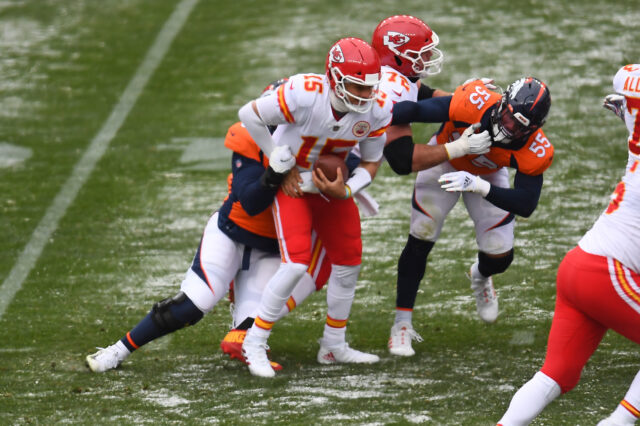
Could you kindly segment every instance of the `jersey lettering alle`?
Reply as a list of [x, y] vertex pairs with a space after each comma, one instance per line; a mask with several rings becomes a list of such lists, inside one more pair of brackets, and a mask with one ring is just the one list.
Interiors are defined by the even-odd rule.
[[[551, 164], [553, 157], [554, 149], [542, 130], [538, 129], [530, 136], [522, 148], [514, 150], [493, 146], [488, 153], [480, 155], [470, 155], [450, 160], [451, 165], [456, 169], [465, 171], [478, 175], [492, 174], [504, 166], [514, 168], [525, 174], [533, 176], [542, 174]], [[501, 94], [488, 90], [480, 80], [475, 80], [457, 88], [452, 97], [449, 112], [449, 121], [445, 123], [436, 135], [436, 140], [438, 144], [448, 143], [459, 138], [466, 128], [475, 123], [480, 121], [489, 108], [493, 106], [501, 100]]]
[[359, 145], [363, 161], [375, 162], [381, 158], [385, 140], [384, 133], [391, 122], [392, 102], [387, 102], [383, 99], [378, 99], [369, 112], [363, 114], [350, 112], [339, 118], [334, 115], [330, 103], [330, 85], [326, 76], [317, 74], [299, 74], [291, 77], [287, 83], [280, 86], [274, 93], [256, 100], [256, 104], [262, 120], [268, 125], [279, 125], [273, 135], [276, 145], [288, 145], [296, 158], [298, 169], [310, 171], [319, 155], [334, 154], [345, 159], [354, 146]]
[[613, 84], [614, 90], [618, 93], [625, 96], [626, 107], [624, 111], [624, 120], [629, 133], [628, 143], [630, 152], [640, 157], [640, 64], [630, 64], [621, 68], [614, 77]]

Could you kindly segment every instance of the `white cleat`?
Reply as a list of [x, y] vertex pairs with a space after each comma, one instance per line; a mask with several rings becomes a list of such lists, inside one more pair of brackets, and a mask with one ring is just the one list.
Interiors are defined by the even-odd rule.
[[469, 279], [471, 280], [471, 289], [473, 290], [476, 300], [476, 306], [478, 315], [484, 322], [489, 323], [495, 322], [498, 316], [498, 300], [491, 277], [486, 278], [477, 271], [477, 261], [471, 268], [469, 275]]
[[422, 337], [415, 331], [410, 323], [406, 322], [398, 322], [392, 326], [388, 344], [389, 352], [393, 355], [409, 357], [414, 355], [415, 351], [412, 347], [412, 340], [419, 342], [423, 341]]
[[118, 350], [117, 345], [112, 345], [106, 348], [96, 348], [99, 349], [96, 353], [86, 356], [85, 361], [91, 371], [98, 373], [104, 372], [118, 367], [128, 354]]
[[380, 358], [376, 355], [363, 352], [350, 348], [346, 342], [336, 346], [327, 347], [322, 345], [322, 339], [319, 340], [320, 348], [317, 357], [317, 361], [321, 364], [352, 363], [374, 363], [379, 362]]
[[242, 352], [248, 366], [250, 373], [255, 376], [269, 378], [275, 376], [275, 372], [267, 356], [268, 347], [265, 341], [251, 337], [250, 332], [248, 332], [244, 340], [242, 347]]

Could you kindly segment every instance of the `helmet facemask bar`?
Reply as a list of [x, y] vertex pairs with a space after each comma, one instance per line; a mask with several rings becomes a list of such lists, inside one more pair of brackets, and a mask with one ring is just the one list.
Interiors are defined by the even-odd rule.
[[512, 108], [503, 97], [502, 102], [493, 115], [493, 138], [495, 142], [506, 144], [525, 137], [534, 132], [540, 126], [532, 126], [529, 119], [519, 112], [514, 113]]
[[[332, 78], [335, 83], [334, 93], [338, 99], [342, 100], [346, 107], [351, 110], [358, 113], [365, 113], [371, 110], [373, 103], [377, 98], [377, 91], [380, 80], [378, 75], [367, 75], [364, 80], [353, 76], [345, 76], [338, 67], [331, 67], [330, 70]], [[351, 83], [363, 86], [371, 87], [371, 95], [368, 97], [361, 97], [347, 90], [344, 83]]]
[[433, 31], [431, 38], [432, 42], [422, 47], [419, 51], [407, 49], [403, 52], [392, 46], [389, 46], [389, 50], [398, 56], [408, 61], [412, 64], [412, 70], [417, 78], [425, 78], [428, 76], [440, 73], [443, 60], [443, 52], [436, 48], [439, 43], [439, 39], [436, 33]]

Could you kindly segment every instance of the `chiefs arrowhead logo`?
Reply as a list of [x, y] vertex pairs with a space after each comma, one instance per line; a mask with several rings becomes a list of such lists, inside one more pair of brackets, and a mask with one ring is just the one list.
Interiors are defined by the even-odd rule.
[[396, 48], [402, 46], [410, 41], [410, 37], [404, 34], [392, 31], [389, 31], [383, 38], [385, 46], [392, 48]]
[[331, 50], [329, 55], [331, 64], [332, 63], [344, 63], [345, 61], [344, 55], [340, 46], [339, 45], [335, 45]]

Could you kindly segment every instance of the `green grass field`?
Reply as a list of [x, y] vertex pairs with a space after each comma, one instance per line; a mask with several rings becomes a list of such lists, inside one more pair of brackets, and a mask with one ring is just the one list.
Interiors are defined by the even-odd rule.
[[[567, 2], [546, 0], [506, 1], [330, 1], [110, 0], [10, 0], [0, 2], [0, 342], [0, 424], [387, 424], [492, 425], [501, 417], [514, 391], [536, 372], [543, 360], [554, 305], [556, 265], [603, 210], [626, 162], [625, 131], [619, 120], [600, 106], [620, 65], [640, 61], [637, 33], [640, 13], [636, 0]], [[444, 71], [426, 83], [448, 90], [472, 76], [491, 76], [503, 87], [520, 76], [531, 74], [548, 83], [554, 101], [545, 131], [557, 150], [536, 213], [516, 226], [516, 259], [508, 271], [495, 279], [501, 303], [500, 319], [491, 327], [479, 322], [464, 272], [475, 258], [476, 248], [471, 222], [461, 205], [455, 208], [432, 254], [414, 313], [414, 326], [425, 339], [412, 359], [395, 359], [387, 353], [386, 344], [394, 313], [396, 264], [408, 231], [412, 177], [397, 177], [385, 165], [370, 190], [382, 207], [379, 216], [363, 220], [365, 258], [347, 335], [353, 346], [379, 354], [383, 362], [370, 366], [321, 366], [314, 361], [326, 313], [324, 293], [316, 294], [275, 327], [270, 343], [273, 357], [286, 367], [273, 381], [253, 378], [245, 367], [222, 356], [218, 345], [230, 325], [227, 300], [198, 324], [139, 349], [119, 370], [94, 375], [84, 367], [84, 356], [115, 341], [147, 313], [153, 303], [177, 292], [207, 219], [225, 195], [229, 161], [220, 139], [237, 117], [237, 110], [272, 80], [300, 72], [323, 72], [326, 51], [335, 40], [348, 35], [368, 39], [381, 18], [402, 12], [423, 18], [439, 35], [445, 56]], [[639, 366], [637, 346], [610, 333], [585, 369], [579, 387], [550, 405], [534, 425], [594, 425], [620, 401]], [[425, 141], [436, 127], [415, 125], [416, 140]]]

